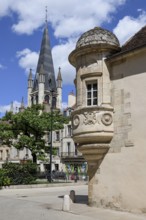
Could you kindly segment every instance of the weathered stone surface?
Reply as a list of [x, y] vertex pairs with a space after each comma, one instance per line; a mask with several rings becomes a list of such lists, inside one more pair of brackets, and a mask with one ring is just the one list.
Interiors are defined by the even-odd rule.
[[[77, 103], [77, 107], [73, 115], [73, 138], [79, 145], [79, 150], [82, 152], [88, 163], [88, 172], [89, 176], [88, 193], [89, 205], [105, 207], [115, 209], [132, 211], [136, 210], [144, 212], [146, 205], [146, 177], [145, 173], [146, 163], [146, 140], [145, 136], [146, 126], [146, 98], [145, 94], [146, 88], [146, 70], [145, 66], [146, 54], [146, 47], [136, 48], [126, 53], [119, 53], [112, 56], [118, 49], [117, 41], [113, 41], [113, 36], [100, 29], [93, 29], [83, 34], [77, 43], [76, 49], [70, 54], [69, 59], [72, 64], [76, 67], [77, 71]], [[95, 110], [93, 107], [87, 108], [86, 95], [86, 84], [89, 80], [98, 82], [98, 105]], [[100, 173], [98, 174], [97, 170], [100, 165]], [[110, 141], [112, 141], [110, 150], [109, 150]], [[111, 134], [110, 138], [107, 134]], [[104, 149], [104, 144], [107, 144]]]
[[81, 35], [81, 36], [77, 42], [76, 47], [77, 48], [83, 47], [89, 45], [99, 44], [103, 44], [103, 48], [106, 45], [110, 45], [114, 46], [119, 47], [119, 42], [116, 36], [111, 32], [107, 30], [103, 29], [99, 27], [95, 27], [95, 28], [88, 31]]
[[[99, 28], [95, 28], [83, 34], [77, 43], [76, 49], [70, 54], [70, 58], [71, 62], [75, 65], [77, 70], [76, 79], [76, 89], [77, 93], [76, 108], [72, 114], [73, 136], [74, 142], [78, 144], [78, 149], [83, 155], [88, 164], [89, 185], [88, 192], [89, 200], [89, 204], [92, 205], [93, 204], [94, 192], [93, 188], [94, 184], [97, 184], [97, 179], [95, 180], [96, 171], [97, 171], [103, 159], [107, 153], [113, 136], [113, 109], [111, 105], [110, 80], [109, 73], [104, 60], [107, 55], [108, 54], [119, 48], [119, 43], [116, 37], [110, 32], [106, 30]], [[98, 103], [95, 105], [87, 106], [87, 86], [90, 82], [94, 82], [98, 88], [97, 97]], [[95, 45], [95, 47], [90, 47], [91, 45]], [[82, 52], [83, 46], [85, 50]]]

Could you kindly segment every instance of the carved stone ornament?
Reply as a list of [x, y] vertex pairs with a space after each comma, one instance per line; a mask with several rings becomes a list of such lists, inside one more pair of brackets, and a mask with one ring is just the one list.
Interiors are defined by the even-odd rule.
[[101, 118], [102, 123], [107, 126], [111, 125], [113, 121], [112, 116], [110, 113], [104, 113]]
[[85, 125], [90, 125], [95, 124], [97, 120], [96, 117], [96, 111], [92, 111], [94, 112], [85, 112], [84, 115], [85, 118], [83, 122]]
[[75, 115], [73, 118], [73, 125], [75, 128], [79, 126], [80, 122], [80, 119], [78, 115]]

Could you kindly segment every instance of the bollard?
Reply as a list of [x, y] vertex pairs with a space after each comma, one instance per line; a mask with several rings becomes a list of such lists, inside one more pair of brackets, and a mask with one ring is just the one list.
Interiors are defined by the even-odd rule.
[[70, 192], [70, 198], [73, 203], [75, 203], [75, 192], [76, 191], [72, 190]]
[[70, 211], [70, 199], [69, 195], [65, 195], [63, 201], [63, 205], [62, 210], [65, 211]]

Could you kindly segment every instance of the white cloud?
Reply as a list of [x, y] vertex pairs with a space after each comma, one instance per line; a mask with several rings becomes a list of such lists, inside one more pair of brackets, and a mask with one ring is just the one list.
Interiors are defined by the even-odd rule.
[[66, 109], [68, 107], [68, 103], [66, 102], [62, 102], [62, 110]]
[[[10, 111], [11, 107], [11, 104], [7, 105], [3, 105], [3, 107], [1, 104], [0, 109], [0, 116], [2, 113], [2, 115], [6, 113], [6, 111]], [[18, 111], [19, 107], [20, 107], [21, 103], [17, 101], [15, 101], [14, 100], [13, 105], [14, 112]]]
[[5, 113], [6, 111], [10, 111], [10, 105], [3, 105], [5, 106], [0, 106], [0, 113]]
[[30, 67], [32, 70], [36, 70], [36, 67], [38, 60], [39, 53], [31, 51], [30, 49], [26, 48], [21, 51], [18, 51], [16, 55], [19, 60], [19, 66], [24, 69], [25, 69], [26, 73], [29, 73]]
[[[70, 65], [68, 61], [68, 56], [75, 47], [75, 40], [84, 32], [95, 26], [99, 26], [104, 22], [110, 22], [114, 13], [116, 13], [118, 7], [126, 2], [126, 0], [93, 0], [87, 1], [83, 0], [77, 1], [79, 0], [60, 0], [62, 1], [54, 0], [24, 0], [5, 0], [1, 8], [0, 16], [6, 16], [13, 15], [14, 12], [17, 16], [17, 19], [12, 28], [13, 31], [20, 34], [30, 34], [39, 27], [43, 25], [45, 18], [45, 7], [47, 4], [48, 10], [48, 19], [54, 29], [54, 34], [56, 38], [65, 39], [64, 42], [60, 40], [60, 44], [55, 46], [52, 50], [53, 57], [56, 75], [58, 72], [58, 67], [60, 66], [62, 70], [63, 83], [73, 83], [75, 75], [75, 68]], [[38, 52], [32, 51], [28, 48], [21, 51], [17, 52], [17, 56], [19, 60], [19, 66], [23, 68], [28, 73], [30, 68], [36, 71], [36, 67], [38, 59]]]
[[69, 37], [76, 36], [90, 28], [93, 28], [93, 26], [100, 25], [104, 22], [110, 22], [112, 13], [116, 13], [118, 7], [126, 2], [126, 0], [93, 0], [87, 1], [83, 0], [77, 1], [79, 0], [60, 0], [62, 1], [54, 0], [23, 0], [5, 0], [0, 6], [1, 10], [0, 11], [0, 16], [8, 16], [14, 13], [17, 15], [17, 22], [12, 26], [12, 30], [18, 33], [23, 34], [23, 33], [30, 34], [44, 23], [45, 18], [45, 6], [48, 5], [48, 16], [49, 20], [54, 28], [56, 37]]
[[[76, 0], [71, 3], [67, 4], [67, 6], [66, 11], [63, 11], [64, 14], [65, 15], [55, 20], [54, 16], [53, 18], [52, 16], [52, 23], [55, 29], [55, 36], [58, 37], [71, 37], [78, 36], [82, 33], [95, 26], [99, 26], [104, 22], [109, 22], [111, 19], [111, 14], [116, 12], [117, 7], [120, 5], [125, 3], [125, 0], [120, 1], [112, 0], [103, 0], [105, 1], [99, 0], [93, 0], [89, 1], [79, 0], [81, 1]], [[60, 10], [58, 13], [60, 14]]]
[[131, 16], [126, 16], [118, 22], [117, 26], [114, 28], [113, 32], [115, 33], [119, 40], [122, 45], [124, 43], [132, 36], [146, 24], [146, 12], [144, 11], [140, 11], [141, 13], [137, 18], [129, 17]]
[[0, 64], [0, 69], [5, 69], [6, 67], [4, 65]]
[[58, 68], [61, 67], [61, 72], [64, 85], [65, 84], [73, 84], [73, 81], [75, 77], [75, 68], [70, 65], [68, 60], [68, 56], [71, 51], [75, 48], [75, 44], [73, 39], [71, 39], [71, 40], [65, 43], [57, 45], [53, 48], [52, 53], [54, 62], [55, 72], [57, 77], [58, 72]]

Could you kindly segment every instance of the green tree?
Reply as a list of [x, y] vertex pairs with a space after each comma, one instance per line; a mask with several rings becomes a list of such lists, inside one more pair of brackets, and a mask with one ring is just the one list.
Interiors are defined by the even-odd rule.
[[[23, 112], [19, 112], [15, 114], [13, 114], [10, 112], [6, 113], [6, 114], [0, 121], [0, 141], [1, 139], [3, 145], [13, 146], [17, 148], [18, 149], [28, 148], [31, 152], [33, 158], [33, 162], [36, 163], [38, 157], [40, 158], [45, 157], [45, 153], [48, 152], [50, 147], [45, 140], [44, 135], [45, 137], [46, 133], [51, 131], [52, 128], [52, 130], [56, 130], [63, 129], [65, 123], [68, 123], [68, 118], [64, 117], [58, 110], [55, 110], [49, 113], [45, 112], [42, 105], [34, 105], [31, 107], [26, 108]], [[51, 122], [52, 120], [52, 124], [51, 126]]]

